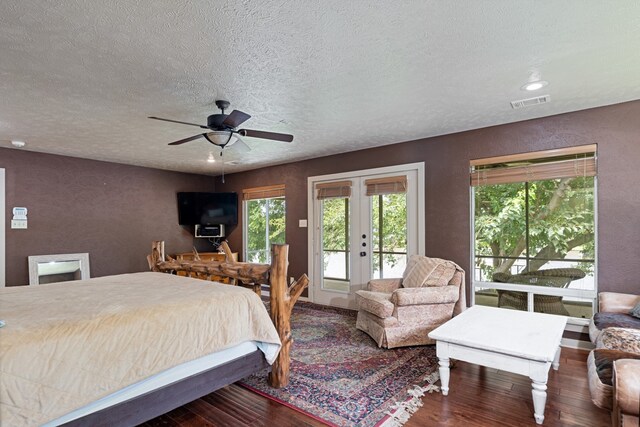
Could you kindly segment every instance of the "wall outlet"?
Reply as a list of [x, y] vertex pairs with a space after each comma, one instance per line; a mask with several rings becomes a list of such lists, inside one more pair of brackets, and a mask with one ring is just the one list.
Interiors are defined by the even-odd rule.
[[13, 219], [11, 222], [11, 228], [14, 229], [27, 229], [27, 220], [25, 219]]
[[306, 228], [308, 226], [307, 221], [306, 219], [300, 219], [299, 222], [299, 227], [302, 228]]

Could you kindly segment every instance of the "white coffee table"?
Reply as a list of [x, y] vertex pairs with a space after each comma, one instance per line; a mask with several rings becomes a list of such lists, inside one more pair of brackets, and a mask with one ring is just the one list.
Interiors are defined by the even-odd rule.
[[566, 323], [566, 317], [546, 314], [511, 310], [480, 306], [474, 306], [427, 334], [436, 342], [442, 393], [446, 396], [449, 390], [449, 364], [451, 358], [527, 376], [532, 380], [532, 393], [535, 419], [538, 424], [543, 424], [548, 374], [551, 365], [557, 371], [559, 364], [561, 339]]

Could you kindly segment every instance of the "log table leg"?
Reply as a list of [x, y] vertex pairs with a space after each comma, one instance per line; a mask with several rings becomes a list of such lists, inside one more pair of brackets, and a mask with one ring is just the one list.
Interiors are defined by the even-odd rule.
[[270, 275], [270, 312], [272, 320], [279, 334], [282, 343], [282, 347], [278, 356], [272, 366], [272, 370], [269, 375], [268, 382], [272, 387], [281, 388], [288, 385], [290, 372], [290, 350], [293, 340], [291, 333], [290, 319], [293, 306], [304, 289], [308, 284], [308, 277], [304, 275], [288, 288], [286, 284], [288, 263], [288, 245], [272, 245], [272, 261]]

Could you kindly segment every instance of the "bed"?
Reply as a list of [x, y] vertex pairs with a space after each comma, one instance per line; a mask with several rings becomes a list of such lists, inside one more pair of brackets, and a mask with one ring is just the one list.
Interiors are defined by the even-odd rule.
[[7, 325], [0, 329], [0, 419], [3, 425], [131, 425], [159, 415], [274, 363], [281, 346], [280, 338], [260, 298], [248, 289], [156, 272], [144, 272], [38, 286], [0, 288], [0, 317]]

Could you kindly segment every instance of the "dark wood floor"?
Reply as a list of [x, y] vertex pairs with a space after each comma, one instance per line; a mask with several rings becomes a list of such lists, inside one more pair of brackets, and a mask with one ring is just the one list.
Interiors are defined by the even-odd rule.
[[[458, 361], [451, 373], [449, 397], [435, 392], [423, 398], [424, 406], [413, 415], [405, 427], [446, 426], [536, 426], [533, 415], [530, 381], [525, 377]], [[234, 384], [179, 408], [144, 424], [145, 427], [161, 426], [321, 426], [322, 424], [285, 406], [274, 402]], [[551, 370], [548, 385], [544, 426], [549, 427], [559, 426], [602, 427], [610, 425], [610, 412], [597, 408], [590, 400], [586, 374], [587, 351], [563, 348], [559, 372]]]

